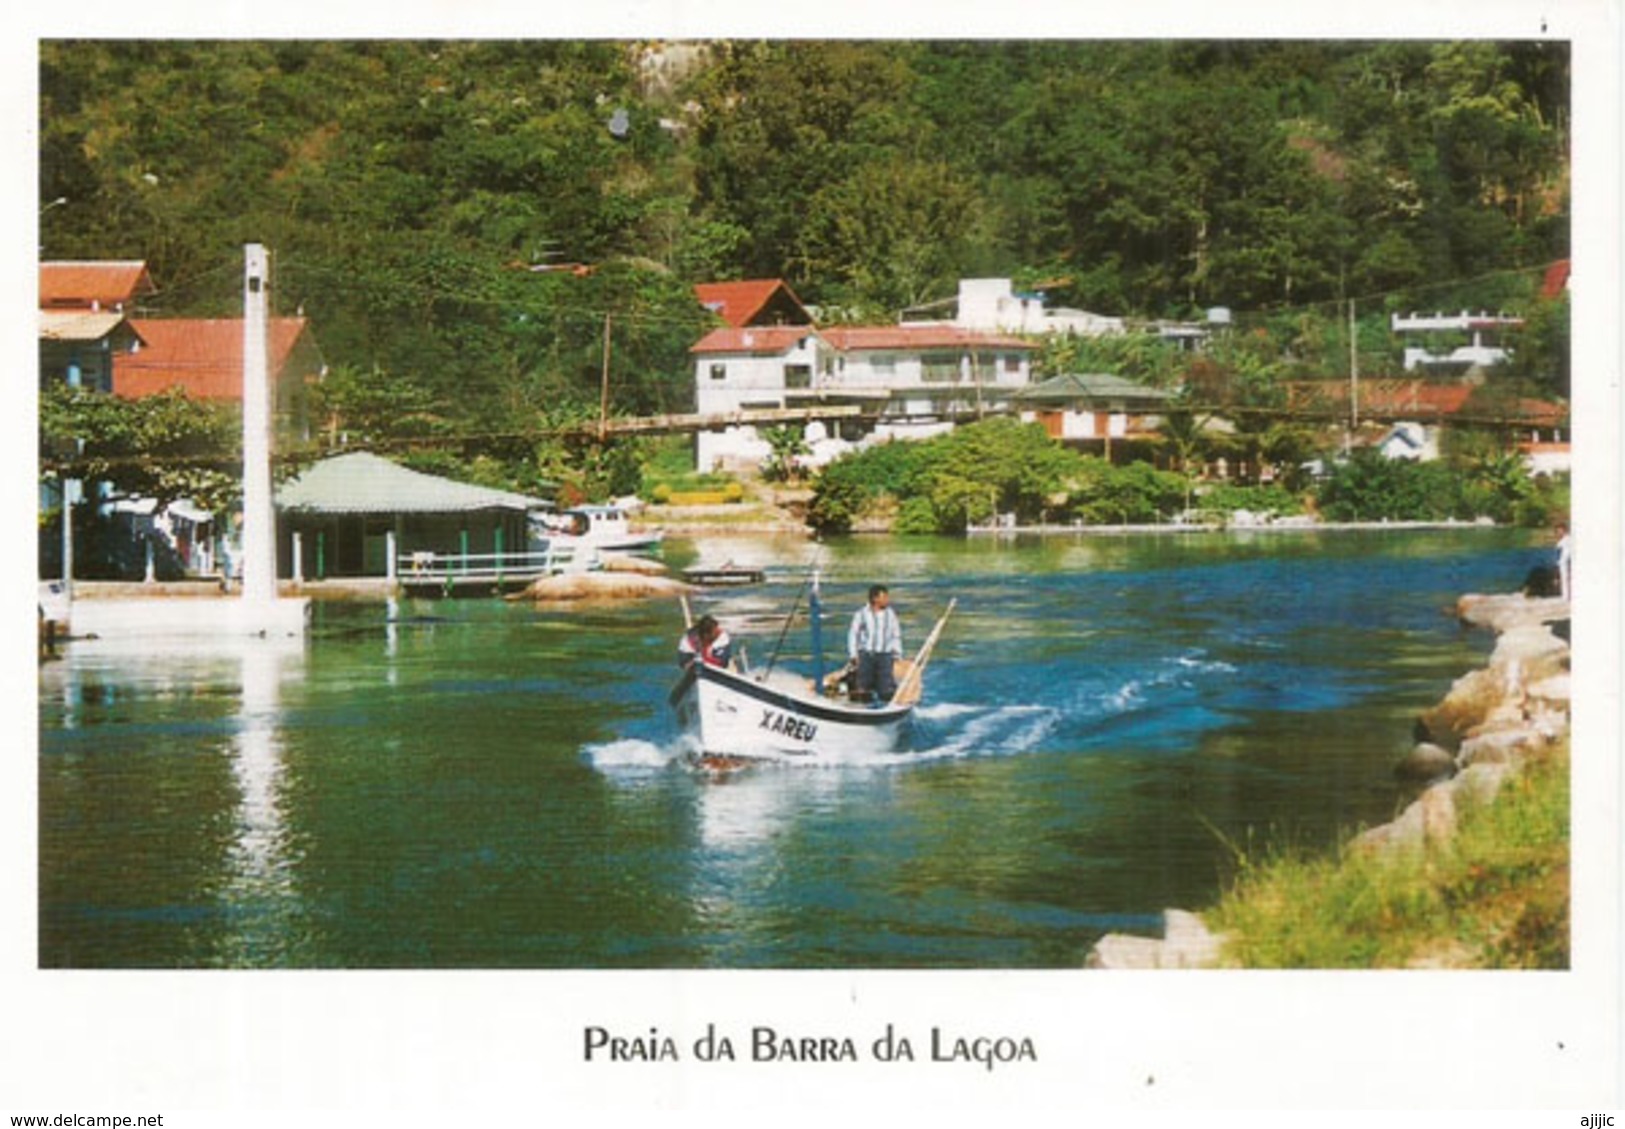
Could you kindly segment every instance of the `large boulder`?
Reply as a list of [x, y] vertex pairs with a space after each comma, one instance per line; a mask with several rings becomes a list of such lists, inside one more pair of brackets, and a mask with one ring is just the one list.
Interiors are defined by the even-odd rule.
[[1540, 751], [1546, 747], [1548, 741], [1539, 730], [1528, 726], [1522, 726], [1483, 732], [1468, 738], [1461, 745], [1459, 760], [1462, 767], [1477, 764], [1513, 764], [1521, 755]]
[[1479, 762], [1467, 767], [1450, 783], [1458, 802], [1471, 806], [1483, 806], [1494, 800], [1502, 784], [1513, 770], [1513, 765]]
[[1451, 752], [1431, 742], [1420, 742], [1395, 766], [1395, 773], [1401, 779], [1417, 781], [1429, 781], [1451, 776], [1456, 771], [1456, 759]]
[[1170, 908], [1164, 912], [1164, 937], [1160, 939], [1120, 934], [1108, 934], [1097, 942], [1086, 960], [1086, 968], [1106, 970], [1141, 970], [1213, 968], [1218, 966], [1224, 936], [1210, 932], [1197, 914]]
[[678, 596], [694, 592], [693, 587], [668, 577], [648, 576], [634, 573], [580, 572], [538, 578], [521, 592], [511, 595], [506, 599], [548, 602], [604, 601]]
[[1369, 829], [1354, 839], [1350, 846], [1355, 853], [1389, 855], [1420, 851], [1426, 844], [1447, 842], [1454, 834], [1456, 826], [1456, 812], [1453, 789], [1448, 782], [1429, 787], [1393, 821]]
[[1508, 679], [1525, 685], [1568, 671], [1570, 645], [1559, 638], [1545, 624], [1525, 624], [1508, 628], [1500, 634], [1490, 659], [1490, 666], [1504, 669]]
[[1450, 690], [1440, 702], [1426, 710], [1419, 717], [1418, 734], [1424, 741], [1451, 750], [1458, 749], [1463, 739], [1473, 730], [1483, 724], [1495, 710], [1507, 702], [1510, 695], [1521, 693], [1521, 685], [1509, 685], [1505, 671], [1491, 668], [1472, 671], [1454, 681]]
[[1518, 593], [1508, 594], [1467, 594], [1459, 598], [1457, 604], [1457, 616], [1467, 623], [1503, 632], [1514, 627], [1545, 624], [1569, 618], [1570, 612], [1569, 602], [1560, 598], [1534, 598]]

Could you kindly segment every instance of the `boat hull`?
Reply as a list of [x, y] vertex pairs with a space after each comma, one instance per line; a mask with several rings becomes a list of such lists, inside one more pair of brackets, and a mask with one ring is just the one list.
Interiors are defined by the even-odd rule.
[[699, 756], [799, 762], [830, 761], [895, 752], [907, 732], [913, 709], [907, 705], [870, 707], [812, 695], [810, 686], [798, 692], [781, 683], [761, 682], [737, 672], [697, 664], [687, 670], [669, 696], [683, 730], [693, 739]]

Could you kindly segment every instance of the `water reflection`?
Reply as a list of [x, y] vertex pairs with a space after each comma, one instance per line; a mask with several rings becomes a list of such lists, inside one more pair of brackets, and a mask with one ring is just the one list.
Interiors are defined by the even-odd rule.
[[715, 859], [736, 858], [745, 864], [757, 859], [794, 813], [822, 793], [828, 796], [832, 771], [765, 765], [757, 768], [701, 779], [698, 788], [696, 828], [701, 846]]
[[[869, 579], [892, 581], [914, 644], [950, 594], [963, 599], [937, 657], [908, 752], [829, 767], [764, 767], [714, 781], [685, 767], [666, 696], [680, 611], [670, 603], [561, 609], [483, 600], [321, 606], [306, 648], [259, 641], [169, 649], [78, 640], [40, 670], [40, 964], [55, 967], [1075, 967], [1098, 932], [1212, 898], [1235, 842], [1315, 844], [1338, 828], [1393, 816], [1393, 739], [1489, 646], [1439, 613], [1459, 593], [1522, 579], [1531, 555], [1476, 535], [1438, 546], [1437, 558], [1398, 557], [1372, 539], [1344, 540], [1314, 558], [1285, 540], [1274, 553], [1167, 538], [1104, 540], [1094, 568], [1078, 546], [943, 542], [890, 554], [879, 539], [824, 547], [827, 656]], [[722, 615], [765, 666], [801, 589], [809, 546], [796, 544], [764, 585], [694, 595], [693, 607]], [[805, 598], [779, 661], [805, 670]]]
[[304, 914], [297, 886], [298, 856], [290, 841], [283, 796], [286, 769], [281, 731], [281, 684], [285, 677], [303, 675], [303, 646], [280, 646], [265, 640], [261, 645], [246, 645], [240, 653], [241, 703], [230, 763], [240, 798], [232, 815], [233, 837], [226, 854], [222, 891], [228, 925], [221, 937], [220, 961], [227, 966], [297, 963], [308, 931], [300, 925]]

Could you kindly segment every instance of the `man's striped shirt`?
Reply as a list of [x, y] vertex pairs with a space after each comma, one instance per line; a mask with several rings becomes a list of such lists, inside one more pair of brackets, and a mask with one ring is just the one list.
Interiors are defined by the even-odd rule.
[[864, 605], [854, 616], [849, 633], [849, 655], [854, 657], [863, 652], [887, 653], [900, 656], [902, 652], [900, 625], [895, 612], [889, 607], [878, 612], [872, 605]]

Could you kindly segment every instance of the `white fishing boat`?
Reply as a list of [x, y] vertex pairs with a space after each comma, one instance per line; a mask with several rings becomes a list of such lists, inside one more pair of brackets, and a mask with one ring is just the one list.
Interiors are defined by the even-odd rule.
[[[955, 604], [952, 600], [915, 659], [897, 663], [897, 690], [889, 701], [878, 703], [856, 701], [847, 695], [844, 670], [822, 678], [797, 673], [770, 665], [755, 673], [740, 663], [722, 668], [697, 661], [687, 667], [668, 697], [681, 727], [693, 744], [695, 758], [702, 767], [726, 770], [758, 761], [819, 762], [894, 752], [902, 745], [923, 689], [923, 675], [929, 656]], [[815, 598], [812, 622], [818, 623]]]
[[559, 511], [534, 512], [530, 516], [530, 533], [532, 540], [549, 542], [558, 546], [607, 552], [633, 552], [653, 550], [660, 545], [663, 535], [660, 531], [636, 532], [631, 530], [629, 516], [624, 508], [614, 505], [583, 505]]

